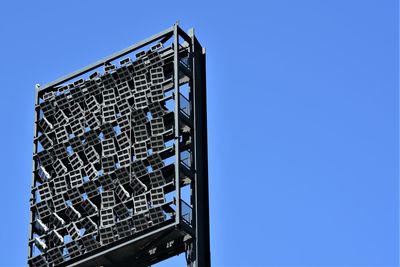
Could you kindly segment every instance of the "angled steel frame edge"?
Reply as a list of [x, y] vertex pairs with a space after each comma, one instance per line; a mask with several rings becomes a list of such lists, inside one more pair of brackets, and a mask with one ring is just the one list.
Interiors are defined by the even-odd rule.
[[[32, 156], [32, 171], [31, 186], [30, 191], [29, 208], [30, 220], [29, 224], [28, 237], [28, 260], [32, 255], [32, 248], [30, 243], [29, 245], [29, 241], [32, 237], [32, 230], [33, 224], [32, 224], [34, 216], [33, 212], [31, 208], [34, 197], [32, 189], [34, 186], [36, 182], [35, 175], [36, 165], [36, 161], [33, 156], [36, 153], [37, 149], [37, 143], [34, 139], [32, 151], [33, 149]], [[39, 118], [39, 111], [34, 108], [34, 121], [33, 138], [35, 139], [37, 136], [37, 122]], [[34, 107], [39, 104], [38, 89], [36, 85], [35, 92], [35, 102]], [[28, 265], [29, 267], [29, 262]]]
[[46, 84], [40, 87], [39, 92], [47, 89], [61, 84], [67, 81], [77, 77], [98, 67], [103, 65], [104, 63], [112, 61], [133, 51], [145, 46], [174, 32], [175, 26], [174, 25], [144, 40], [138, 42], [122, 50], [111, 55], [106, 57], [78, 70], [73, 72], [54, 81]]

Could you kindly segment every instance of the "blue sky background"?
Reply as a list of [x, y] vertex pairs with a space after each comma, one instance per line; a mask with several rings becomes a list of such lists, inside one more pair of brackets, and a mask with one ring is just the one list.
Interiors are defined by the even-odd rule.
[[[318, 0], [214, 1], [1, 1], [0, 8], [0, 81], [2, 97], [0, 108], [1, 129], [0, 134], [0, 178], [3, 185], [0, 189], [0, 210], [3, 215], [0, 220], [0, 266], [22, 266], [26, 264], [33, 125], [34, 83], [44, 84], [84, 66], [168, 27], [179, 19], [184, 30], [194, 26], [198, 37], [207, 49], [207, 60], [212, 262], [218, 266], [397, 266], [399, 262], [398, 99], [398, 2], [389, 0]], [[182, 257], [176, 257], [160, 266], [185, 266]]]

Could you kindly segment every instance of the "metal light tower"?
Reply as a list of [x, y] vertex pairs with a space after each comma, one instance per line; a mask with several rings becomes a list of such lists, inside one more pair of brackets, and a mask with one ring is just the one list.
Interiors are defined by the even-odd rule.
[[177, 24], [151, 37], [75, 72], [43, 86], [37, 86], [36, 93], [32, 184], [28, 266], [148, 266], [184, 252], [189, 266], [210, 266], [206, 102], [205, 51], [196, 38], [192, 29], [187, 34]]

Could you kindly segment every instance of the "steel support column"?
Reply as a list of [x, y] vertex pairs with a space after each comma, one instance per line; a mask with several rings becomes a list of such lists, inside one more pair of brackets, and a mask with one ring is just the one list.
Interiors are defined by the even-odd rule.
[[176, 209], [175, 218], [176, 224], [179, 224], [181, 220], [181, 208], [180, 185], [180, 134], [179, 123], [180, 103], [179, 80], [179, 38], [178, 29], [179, 27], [177, 22], [174, 26], [174, 34], [173, 38], [174, 54], [174, 100], [175, 104], [174, 113], [174, 135], [175, 141], [174, 139], [175, 159], [175, 179], [176, 201]]
[[[39, 101], [38, 92], [40, 89], [40, 85], [37, 84], [35, 87], [35, 94], [34, 115], [34, 127], [33, 132], [34, 132], [33, 136], [35, 140], [37, 137], [38, 132], [37, 127], [37, 122], [39, 119], [39, 112], [36, 108], [37, 105], [39, 105]], [[33, 157], [32, 162], [32, 173], [31, 188], [33, 188], [34, 187], [36, 182], [35, 171], [37, 168], [36, 160]], [[32, 210], [30, 208], [30, 221], [28, 239], [29, 241], [32, 237], [32, 224], [34, 216], [35, 216]], [[37, 141], [34, 141], [33, 144], [32, 153], [32, 157], [37, 151]], [[31, 205], [35, 196], [31, 191], [29, 203]], [[28, 259], [32, 254], [32, 250], [31, 246], [28, 246]]]
[[195, 228], [196, 236], [194, 245], [195, 249], [194, 258], [194, 267], [207, 267], [211, 266], [210, 253], [209, 213], [208, 173], [207, 122], [206, 89], [205, 58], [205, 51], [200, 44], [192, 31], [188, 34], [192, 37], [193, 63], [193, 87], [194, 133], [195, 150], [194, 154], [195, 172], [195, 186], [194, 190], [195, 198], [194, 208], [195, 218]]

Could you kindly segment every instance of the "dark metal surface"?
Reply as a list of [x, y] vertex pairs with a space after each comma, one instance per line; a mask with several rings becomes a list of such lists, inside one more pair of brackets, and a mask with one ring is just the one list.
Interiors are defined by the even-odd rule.
[[193, 82], [194, 108], [195, 117], [194, 122], [195, 147], [194, 162], [196, 171], [195, 176], [195, 221], [196, 237], [195, 252], [196, 262], [195, 266], [211, 266], [210, 253], [209, 211], [208, 180], [208, 155], [207, 132], [207, 117], [206, 94], [205, 52], [192, 31], [191, 35], [194, 54], [193, 72], [194, 76]]

